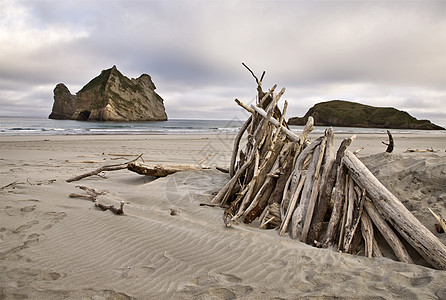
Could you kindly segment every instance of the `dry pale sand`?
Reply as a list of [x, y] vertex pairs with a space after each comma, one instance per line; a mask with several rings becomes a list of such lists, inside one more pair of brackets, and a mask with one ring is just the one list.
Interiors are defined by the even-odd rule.
[[[198, 206], [210, 199], [228, 179], [228, 175], [215, 170], [183, 172], [159, 179], [143, 176], [124, 170], [108, 172], [105, 178], [95, 176], [71, 183], [64, 182], [69, 178], [92, 170], [102, 165], [122, 162], [133, 157], [112, 154], [143, 154], [147, 162], [174, 163], [196, 163], [209, 153], [213, 153], [207, 164], [227, 167], [231, 152], [233, 136], [62, 136], [40, 137], [0, 137], [0, 299], [303, 299], [307, 298], [326, 299], [336, 298], [369, 299], [446, 299], [445, 272], [421, 266], [400, 263], [388, 258], [372, 259], [338, 253], [328, 249], [317, 249], [279, 235], [273, 230], [266, 231], [243, 225], [226, 228], [222, 221], [222, 209]], [[427, 205], [446, 216], [446, 135], [434, 135], [408, 135], [394, 136], [396, 144], [395, 154], [384, 154], [385, 146], [380, 143], [388, 137], [377, 135], [360, 135], [350, 149], [365, 148], [359, 155], [388, 188], [431, 229], [435, 221], [426, 210]], [[75, 185], [84, 185], [108, 191], [98, 199], [102, 203], [118, 205], [119, 201], [126, 201], [125, 215], [118, 216], [96, 209], [91, 201], [67, 197], [72, 192], [82, 192]], [[403, 153], [406, 148], [429, 148], [441, 150], [437, 154]], [[176, 209], [179, 213], [171, 216], [171, 209]], [[435, 234], [445, 242], [444, 235]], [[101, 162], [83, 163], [88, 160]]]

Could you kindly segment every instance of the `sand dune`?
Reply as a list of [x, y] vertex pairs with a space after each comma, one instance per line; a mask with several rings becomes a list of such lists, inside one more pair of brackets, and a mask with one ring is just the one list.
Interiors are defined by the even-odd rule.
[[[208, 164], [225, 166], [230, 156], [232, 137], [199, 136], [189, 137], [139, 137], [133, 138], [125, 137], [52, 137], [48, 140], [19, 138], [1, 142], [0, 199], [0, 299], [256, 299], [357, 298], [446, 299], [445, 272], [397, 262], [388, 258], [371, 259], [343, 254], [327, 249], [317, 249], [277, 234], [274, 230], [262, 230], [242, 224], [228, 229], [222, 223], [222, 208], [198, 206], [210, 199], [228, 179], [228, 175], [215, 170], [188, 171], [157, 179], [132, 173], [126, 170], [107, 172], [106, 179], [96, 176], [68, 184], [63, 180], [106, 164], [123, 161], [132, 157], [116, 158], [105, 153], [144, 154], [144, 158], [151, 161], [195, 163], [213, 149], [218, 149], [217, 156], [210, 159]], [[435, 222], [425, 211], [425, 204], [445, 214], [445, 201], [446, 156], [437, 154], [401, 154], [389, 155], [381, 153], [362, 158], [374, 173], [419, 217], [429, 226]], [[96, 209], [91, 201], [67, 197], [72, 192], [80, 192], [77, 183], [108, 191], [97, 200], [109, 205], [125, 201], [125, 214], [121, 217]], [[78, 163], [82, 160], [104, 161], [104, 163]], [[444, 235], [436, 234], [445, 242]], [[171, 216], [171, 209], [178, 213]]]

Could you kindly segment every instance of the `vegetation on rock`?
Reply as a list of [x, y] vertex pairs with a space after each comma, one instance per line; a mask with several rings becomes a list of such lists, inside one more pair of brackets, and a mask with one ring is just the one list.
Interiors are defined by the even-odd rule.
[[331, 101], [318, 103], [308, 110], [304, 117], [293, 117], [288, 120], [289, 125], [305, 125], [309, 116], [313, 117], [316, 126], [356, 127], [375, 128], [408, 129], [435, 130], [444, 130], [444, 128], [434, 124], [427, 120], [418, 120], [406, 112], [389, 107], [376, 107], [343, 100], [333, 100]]

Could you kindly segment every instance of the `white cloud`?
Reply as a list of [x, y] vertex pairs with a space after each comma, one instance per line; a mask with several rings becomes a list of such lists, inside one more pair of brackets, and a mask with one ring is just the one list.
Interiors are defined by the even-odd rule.
[[47, 48], [70, 42], [78, 39], [87, 37], [88, 33], [84, 30], [75, 29], [71, 24], [58, 23], [50, 24], [45, 24], [33, 17], [31, 9], [21, 5], [16, 1], [0, 1], [0, 42], [2, 46], [0, 49], [0, 56], [21, 55], [35, 51], [43, 48]]

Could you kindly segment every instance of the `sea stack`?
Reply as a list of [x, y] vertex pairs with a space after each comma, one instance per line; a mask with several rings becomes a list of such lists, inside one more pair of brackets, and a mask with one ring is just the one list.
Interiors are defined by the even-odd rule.
[[143, 74], [139, 77], [130, 79], [122, 74], [115, 66], [111, 68], [103, 71], [83, 87], [80, 91], [73, 95], [63, 83], [59, 83], [54, 90], [54, 102], [52, 111], [48, 118], [53, 119], [66, 119], [88, 121], [163, 121], [167, 120], [163, 99], [155, 92], [156, 88], [149, 75]]

